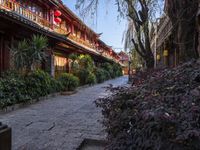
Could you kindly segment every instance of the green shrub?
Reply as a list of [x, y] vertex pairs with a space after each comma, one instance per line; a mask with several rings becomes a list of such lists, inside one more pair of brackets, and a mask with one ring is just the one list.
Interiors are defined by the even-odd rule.
[[113, 75], [114, 77], [118, 77], [123, 75], [121, 66], [119, 64], [115, 63], [112, 65], [113, 71]]
[[77, 77], [79, 78], [80, 82], [81, 85], [85, 85], [86, 84], [86, 80], [89, 75], [89, 73], [90, 73], [88, 69], [82, 68], [78, 70], [76, 74]]
[[75, 76], [71, 74], [67, 73], [63, 73], [58, 79], [60, 82], [61, 84], [62, 82], [63, 88], [62, 90], [67, 91], [65, 90], [69, 91], [72, 91], [76, 89], [78, 87], [79, 83], [79, 79]]
[[111, 78], [111, 76], [109, 72], [103, 69], [106, 80], [112, 79]]
[[102, 68], [96, 68], [95, 73], [97, 81], [97, 83], [101, 83], [105, 81], [106, 80], [112, 79], [111, 78], [110, 73], [104, 69]]
[[96, 83], [97, 82], [95, 74], [90, 72], [87, 78], [86, 79], [86, 84], [92, 85]]
[[11, 74], [7, 76], [4, 76], [6, 77], [0, 79], [0, 106], [1, 108], [12, 105], [13, 104], [24, 102], [26, 102], [31, 99], [30, 95], [28, 93], [25, 82], [24, 81], [23, 77], [18, 76], [18, 75]]
[[54, 84], [54, 81], [49, 74], [43, 71], [39, 70], [36, 71], [31, 73], [25, 77], [26, 87], [27, 85], [28, 91], [29, 93], [32, 98], [38, 98], [42, 96], [45, 96], [51, 93], [56, 92], [56, 89], [53, 89], [55, 88], [51, 86], [57, 83], [55, 82]]
[[104, 63], [102, 66], [102, 68], [108, 72], [109, 72], [109, 74], [111, 78], [115, 78], [115, 77], [112, 65], [110, 64], [112, 63]]
[[90, 70], [88, 71], [93, 72], [95, 67], [94, 62], [90, 55], [80, 55], [78, 59], [79, 59], [79, 62], [80, 68], [84, 68]]
[[106, 79], [106, 75], [104, 74], [104, 70], [100, 68], [96, 68], [95, 72], [97, 83], [101, 83], [105, 81]]

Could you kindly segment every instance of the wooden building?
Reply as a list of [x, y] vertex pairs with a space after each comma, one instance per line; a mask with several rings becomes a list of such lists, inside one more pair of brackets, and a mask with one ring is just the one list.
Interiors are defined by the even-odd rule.
[[96, 63], [108, 61], [113, 61], [118, 62], [119, 58], [112, 48], [108, 46], [99, 39], [100, 35], [96, 33], [82, 22], [70, 9], [65, 6], [61, 0], [0, 0], [0, 66], [0, 73], [1, 73], [13, 67], [12, 55], [9, 49], [12, 45], [25, 38], [30, 38], [33, 34], [37, 34], [44, 35], [48, 38], [49, 44], [49, 48], [51, 51], [48, 55], [48, 61], [42, 65], [42, 68], [50, 72], [52, 76], [53, 76], [62, 72], [69, 72], [69, 62], [68, 58], [69, 54], [73, 53], [84, 54], [88, 54], [92, 56]]
[[121, 65], [123, 70], [123, 74], [126, 75], [128, 75], [130, 70], [128, 69], [130, 69], [129, 66], [130, 68], [129, 64], [130, 66], [129, 62], [129, 58], [128, 54], [127, 54], [123, 51], [122, 51], [118, 54], [120, 58], [120, 60], [119, 61]]
[[[160, 67], [175, 67], [180, 63], [179, 56], [179, 50], [177, 44], [173, 41], [175, 41], [172, 34], [173, 30], [172, 24], [168, 16], [167, 15], [163, 15], [160, 19], [159, 17], [159, 21], [155, 22], [153, 26], [154, 30], [152, 34], [151, 41], [151, 47], [153, 51], [155, 59], [156, 60], [155, 67], [159, 68]], [[200, 3], [199, 6], [199, 10], [197, 14], [193, 14], [197, 16], [197, 32], [196, 30], [197, 35], [195, 43], [196, 43], [196, 49], [198, 49], [199, 55], [200, 57]]]
[[152, 50], [154, 51], [155, 63], [155, 67], [174, 67], [179, 63], [178, 56], [178, 51], [173, 43], [172, 30], [172, 25], [168, 16], [165, 15], [160, 18], [159, 22], [156, 22], [154, 33], [151, 43]]

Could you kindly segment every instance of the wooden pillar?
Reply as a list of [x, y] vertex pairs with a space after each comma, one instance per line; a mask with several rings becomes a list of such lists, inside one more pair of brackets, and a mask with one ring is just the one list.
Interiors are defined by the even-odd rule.
[[53, 52], [51, 55], [51, 76], [54, 77], [55, 77], [55, 66], [54, 62], [55, 60]]
[[71, 33], [74, 34], [74, 29], [73, 20], [71, 23]]
[[5, 54], [3, 54], [4, 60], [4, 64], [3, 71], [5, 71], [9, 69], [10, 65], [10, 49], [9, 51], [10, 42], [7, 40], [5, 40], [4, 43], [3, 53]]
[[66, 69], [67, 67], [67, 73], [70, 73], [70, 69], [69, 58], [65, 58], [67, 59]]
[[51, 28], [54, 29], [54, 10], [51, 9], [50, 12], [50, 18]]

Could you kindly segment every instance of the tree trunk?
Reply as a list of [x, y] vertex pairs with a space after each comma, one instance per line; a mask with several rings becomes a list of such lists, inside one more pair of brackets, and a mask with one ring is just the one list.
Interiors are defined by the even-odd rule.
[[147, 69], [155, 68], [154, 67], [154, 62], [155, 64], [153, 53], [148, 53], [150, 54], [146, 57], [145, 61]]

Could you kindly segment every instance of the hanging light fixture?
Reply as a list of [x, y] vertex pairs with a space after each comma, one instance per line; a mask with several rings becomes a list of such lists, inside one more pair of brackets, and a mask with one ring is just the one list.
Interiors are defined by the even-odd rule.
[[62, 19], [58, 17], [55, 17], [54, 20], [56, 23], [61, 23]]
[[110, 53], [111, 56], [113, 54], [113, 52], [110, 48], [109, 54]]
[[62, 15], [61, 11], [57, 10], [54, 12], [54, 16], [58, 17]]

